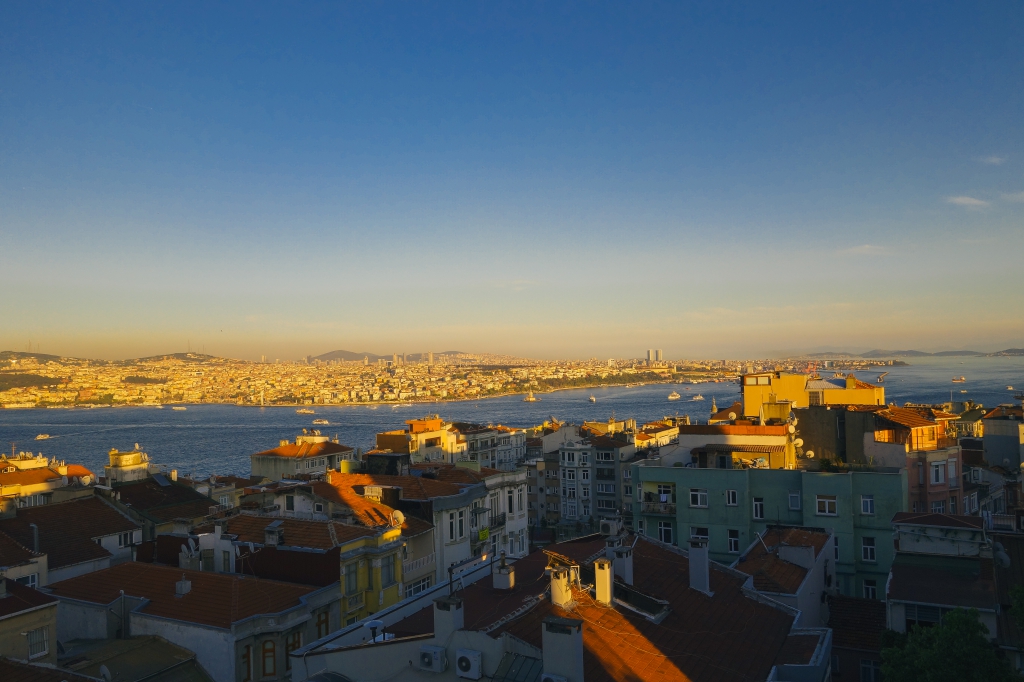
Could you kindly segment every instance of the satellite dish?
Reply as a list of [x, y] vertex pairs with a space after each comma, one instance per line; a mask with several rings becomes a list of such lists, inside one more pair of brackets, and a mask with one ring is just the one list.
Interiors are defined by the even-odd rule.
[[189, 550], [185, 544], [181, 544], [181, 551], [186, 557], [190, 556], [190, 554]]
[[197, 546], [193, 538], [189, 537], [188, 542], [190, 549], [194, 552], [197, 548]]
[[737, 419], [737, 416], [735, 412], [730, 412], [728, 415], [729, 419], [734, 421], [735, 420]]
[[806, 457], [809, 458], [813, 458], [814, 456], [814, 452], [810, 450], [808, 450], [805, 454]]
[[799, 438], [798, 438], [793, 441], [794, 446], [798, 447], [802, 447], [804, 443], [803, 439]]
[[234, 546], [234, 553], [236, 557], [240, 557], [240, 550], [238, 546], [236, 546], [238, 545]]
[[107, 682], [111, 682], [112, 677], [110, 672], [106, 665], [101, 665], [99, 671], [102, 678], [104, 680]]
[[394, 510], [392, 514], [392, 525], [396, 527], [400, 527], [404, 523], [405, 519], [404, 513], [398, 510]]
[[792, 424], [787, 425], [787, 430], [789, 434], [794, 434], [796, 430], [795, 426]]

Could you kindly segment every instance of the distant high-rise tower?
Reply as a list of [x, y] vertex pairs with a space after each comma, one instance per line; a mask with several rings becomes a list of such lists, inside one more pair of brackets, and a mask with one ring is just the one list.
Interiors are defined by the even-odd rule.
[[652, 348], [647, 351], [647, 355], [646, 359], [648, 364], [650, 364], [654, 362], [655, 358], [655, 352]]
[[364, 356], [363, 364], [364, 366], [368, 366], [369, 364], [368, 356]]
[[662, 349], [656, 349], [655, 354], [656, 352], [656, 359], [655, 357], [656, 362], [662, 362], [663, 360], [663, 354]]
[[428, 352], [427, 355], [427, 364], [429, 365], [433, 365], [434, 363], [433, 352]]
[[403, 366], [406, 365], [407, 359], [406, 360], [406, 355], [404, 352], [401, 357], [401, 363]]
[[265, 364], [266, 362], [266, 357], [267, 356], [263, 355], [261, 357], [261, 363]]
[[398, 364], [398, 355], [397, 353], [393, 353], [392, 362], [392, 366], [397, 366]]

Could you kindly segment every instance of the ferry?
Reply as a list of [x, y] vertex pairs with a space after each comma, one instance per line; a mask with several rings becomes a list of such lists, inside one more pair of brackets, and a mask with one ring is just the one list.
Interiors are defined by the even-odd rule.
[[592, 394], [591, 394], [588, 399], [590, 403], [596, 403], [596, 397]]
[[320, 418], [312, 420], [312, 424], [317, 425], [329, 425], [329, 421], [326, 419]]
[[961, 377], [954, 377], [952, 380], [953, 383], [965, 383], [967, 379], [963, 376], [959, 376]]
[[523, 398], [523, 402], [536, 402], [541, 400], [535, 397], [532, 391], [529, 391], [527, 395]]
[[50, 438], [50, 434], [38, 434], [35, 438], [35, 440], [45, 440]]
[[172, 410], [177, 411], [183, 411], [187, 410], [187, 408], [183, 406], [176, 406], [172, 407]]
[[311, 409], [305, 408], [301, 408], [296, 410], [296, 414], [315, 414], [315, 411]]
[[1012, 385], [1008, 385], [1006, 388], [1006, 390], [1010, 390], [1010, 391], [1014, 390], [1014, 387]]
[[961, 389], [960, 392], [962, 394], [966, 394], [968, 391], [965, 389]]
[[703, 395], [699, 394], [698, 394], [694, 396], [693, 395], [692, 401], [704, 401], [705, 399]]
[[673, 391], [666, 397], [670, 401], [674, 401], [678, 400], [682, 397], [681, 396], [678, 392], [674, 391]]

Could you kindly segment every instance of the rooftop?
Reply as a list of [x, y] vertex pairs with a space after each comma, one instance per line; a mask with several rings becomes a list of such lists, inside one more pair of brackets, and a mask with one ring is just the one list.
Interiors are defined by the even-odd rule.
[[881, 632], [887, 629], [885, 601], [835, 595], [830, 595], [829, 600], [829, 626], [833, 631], [833, 646], [864, 651], [881, 651]]
[[453, 464], [433, 463], [421, 463], [412, 465], [412, 469], [423, 474], [431, 473], [435, 479], [444, 482], [459, 484], [474, 484], [484, 482], [488, 477], [505, 473], [499, 470], [487, 467], [482, 467], [477, 471], [464, 467], [460, 467]]
[[[21, 485], [26, 486], [37, 485], [53, 481], [61, 481], [65, 474], [61, 474], [55, 467], [46, 467], [26, 469], [14, 469], [0, 474], [0, 486], [4, 487]], [[95, 479], [93, 472], [81, 465], [74, 464], [66, 466], [68, 481], [85, 476], [89, 476]]]
[[911, 409], [898, 407], [891, 405], [887, 408], [876, 412], [877, 416], [895, 424], [908, 428], [936, 427], [938, 423], [921, 415], [918, 411]]
[[80, 674], [72, 673], [43, 664], [34, 664], [21, 662], [0, 656], [0, 678], [6, 682], [104, 682], [101, 678], [88, 677]]
[[[238, 541], [261, 544], [265, 542], [265, 529], [272, 523], [277, 523], [283, 537], [283, 544], [287, 546], [326, 550], [365, 537], [371, 537], [376, 533], [369, 528], [326, 521], [308, 520], [251, 515], [243, 513], [223, 519], [227, 526], [225, 532], [236, 536]], [[214, 524], [208, 524], [194, 529], [195, 534], [214, 532]]]
[[984, 522], [981, 517], [921, 512], [897, 512], [891, 521], [895, 525], [919, 525], [939, 528], [983, 530]]
[[353, 448], [327, 440], [323, 442], [313, 442], [291, 443], [268, 450], [256, 453], [252, 457], [258, 457], [307, 458], [335, 454], [343, 454], [352, 452]]
[[162, 478], [164, 485], [152, 477], [144, 480], [117, 485], [115, 491], [122, 503], [158, 522], [172, 521], [177, 518], [192, 518], [208, 515], [210, 506], [216, 505], [212, 500], [189, 486]]
[[[47, 587], [56, 597], [107, 605], [118, 598], [122, 589], [126, 595], [147, 599], [148, 603], [139, 608], [139, 612], [166, 618], [227, 629], [235, 622], [257, 615], [278, 613], [299, 605], [301, 597], [313, 592], [316, 588], [296, 584], [244, 577], [229, 574], [194, 571], [146, 563], [126, 562], [113, 567], [52, 584]], [[191, 582], [191, 590], [180, 598], [175, 595], [175, 585], [184, 577]]]
[[24, 611], [49, 604], [56, 604], [57, 600], [53, 597], [30, 587], [19, 584], [14, 580], [0, 577], [5, 582], [6, 590], [6, 596], [0, 599], [0, 620]]
[[762, 541], [755, 542], [744, 556], [740, 558], [734, 566], [737, 570], [752, 576], [755, 590], [766, 592], [784, 594], [796, 594], [807, 575], [808, 569], [780, 557], [780, 547], [811, 547], [816, 558], [828, 541], [830, 534], [823, 532], [796, 528], [768, 529], [762, 537]]
[[995, 610], [997, 601], [992, 573], [992, 560], [962, 557], [929, 556], [925, 558], [898, 553], [892, 567], [888, 588], [887, 599], [922, 604]]
[[66, 653], [59, 657], [59, 662], [64, 668], [96, 678], [102, 678], [101, 666], [109, 670], [112, 680], [144, 680], [155, 682], [213, 682], [196, 662], [194, 653], [156, 636], [142, 636], [124, 639], [90, 640], [74, 640], [64, 643]]

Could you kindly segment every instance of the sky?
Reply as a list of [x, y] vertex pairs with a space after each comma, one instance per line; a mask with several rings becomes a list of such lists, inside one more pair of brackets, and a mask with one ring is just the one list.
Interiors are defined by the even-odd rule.
[[778, 352], [888, 348], [996, 350], [1024, 345], [1024, 5], [1015, 1], [978, 3], [459, 3], [5, 3], [0, 6], [0, 348], [115, 360], [191, 349], [228, 357], [292, 359], [339, 349], [380, 353], [460, 350], [547, 358], [636, 357], [660, 347], [668, 358], [755, 357]]

